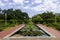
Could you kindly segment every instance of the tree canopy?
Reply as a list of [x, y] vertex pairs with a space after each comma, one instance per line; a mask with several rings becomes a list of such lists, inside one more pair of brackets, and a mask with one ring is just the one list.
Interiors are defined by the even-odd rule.
[[[18, 20], [27, 21], [29, 18], [28, 14], [25, 12], [23, 12], [19, 9], [17, 9], [13, 10], [12, 8], [7, 10], [6, 9], [2, 10], [0, 8], [0, 19], [5, 19], [5, 16], [7, 17], [7, 20], [15, 19]], [[5, 15], [5, 14], [6, 14], [7, 15]]]

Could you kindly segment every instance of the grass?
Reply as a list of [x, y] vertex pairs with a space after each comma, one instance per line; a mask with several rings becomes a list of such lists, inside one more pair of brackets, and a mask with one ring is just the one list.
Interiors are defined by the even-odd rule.
[[51, 23], [46, 23], [43, 25], [47, 25], [47, 26], [57, 30], [60, 31], [60, 22], [54, 23], [55, 22]]
[[16, 20], [8, 20], [6, 24], [5, 21], [6, 20], [0, 20], [0, 31], [8, 30], [10, 28], [15, 26], [19, 24], [20, 23], [16, 22]]

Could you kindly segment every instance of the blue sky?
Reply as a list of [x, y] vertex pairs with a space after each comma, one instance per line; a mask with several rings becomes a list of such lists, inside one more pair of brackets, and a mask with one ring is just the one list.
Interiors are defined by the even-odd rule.
[[5, 9], [13, 8], [14, 9], [20, 9], [24, 12], [27, 12], [28, 13], [31, 18], [32, 16], [37, 14], [40, 13], [47, 11], [52, 11], [58, 13], [60, 13], [60, 0], [0, 0], [0, 8]]

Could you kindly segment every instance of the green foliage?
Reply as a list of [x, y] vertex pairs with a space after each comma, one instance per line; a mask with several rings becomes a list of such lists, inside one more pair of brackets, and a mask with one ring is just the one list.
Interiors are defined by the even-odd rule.
[[38, 36], [36, 35], [40, 36], [43, 34], [39, 31], [20, 31], [19, 33], [24, 36]]
[[52, 24], [53, 26], [54, 27], [58, 30], [60, 31], [60, 24], [58, 23], [54, 23]]
[[32, 21], [35, 23], [42, 23], [43, 21], [43, 20], [40, 15], [34, 15], [36, 16], [32, 17]]
[[[0, 30], [3, 30], [9, 27], [11, 27], [19, 24], [26, 23], [28, 22], [29, 18], [28, 14], [25, 12], [23, 12], [19, 9], [15, 9], [14, 11], [11, 7], [11, 9], [7, 9], [6, 11], [6, 9], [2, 10], [0, 8], [0, 20], [5, 20], [3, 21], [4, 22], [0, 21]], [[5, 24], [5, 22], [6, 22], [6, 23]], [[2, 24], [2, 25], [1, 26], [1, 24]], [[4, 24], [4, 25], [3, 26], [3, 24]]]
[[43, 33], [39, 31], [41, 29], [37, 27], [36, 27], [30, 19], [27, 25], [26, 23], [26, 26], [22, 28], [22, 29], [17, 32], [17, 34], [19, 34], [25, 36], [41, 36]]
[[[32, 17], [32, 21], [35, 23], [39, 22], [39, 23], [47, 25], [49, 27], [53, 27], [55, 29], [60, 30], [60, 15], [55, 15], [59, 13], [53, 14], [53, 12], [47, 12], [49, 11], [42, 13], [43, 14], [38, 14]], [[56, 22], [56, 23], [55, 24], [55, 22]]]

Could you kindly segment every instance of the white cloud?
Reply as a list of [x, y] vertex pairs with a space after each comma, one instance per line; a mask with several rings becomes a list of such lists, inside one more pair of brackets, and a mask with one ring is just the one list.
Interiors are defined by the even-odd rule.
[[35, 3], [41, 3], [43, 1], [41, 0], [35, 0]]
[[[34, 1], [31, 1], [31, 3], [27, 5], [26, 4], [24, 4], [24, 1], [25, 3], [29, 3], [29, 0], [26, 1], [25, 0], [13, 0], [13, 3], [7, 3], [12, 6], [12, 5], [16, 5], [19, 4], [20, 6], [18, 6], [18, 8], [29, 9], [33, 11], [54, 11], [54, 12], [58, 12], [60, 10], [60, 4], [58, 5], [59, 1], [58, 0], [34, 0]], [[6, 4], [2, 2], [1, 0], [0, 0], [0, 6], [5, 6]], [[40, 5], [37, 5], [38, 6], [30, 7], [33, 6], [34, 4], [36, 4], [36, 3]], [[4, 1], [9, 1], [9, 0], [4, 0]], [[42, 3], [42, 4], [39, 4], [39, 3]], [[26, 5], [25, 7], [24, 5]], [[43, 2], [43, 3], [42, 2]], [[54, 2], [55, 2], [55, 3]]]
[[[58, 10], [59, 6], [57, 6], [58, 4], [57, 5], [58, 1], [56, 0], [44, 0], [43, 4], [41, 5], [39, 5], [30, 9], [34, 10], [32, 11], [54, 11], [54, 12]], [[57, 3], [52, 3], [55, 2]]]
[[9, 5], [13, 5], [13, 3], [9, 3]]
[[16, 3], [24, 4], [23, 3], [24, 0], [12, 0]]
[[8, 0], [3, 0], [6, 1], [10, 1]]
[[[32, 3], [28, 5], [24, 6], [23, 5], [25, 5], [23, 2], [29, 3], [29, 1], [19, 0], [12, 0], [16, 3], [18, 3], [22, 4], [22, 6], [23, 9], [29, 9], [33, 11], [56, 11], [57, 13], [57, 10], [60, 10], [60, 6], [57, 6], [59, 2], [57, 1], [59, 0], [37, 0], [30, 2]], [[41, 3], [43, 2], [43, 4], [40, 4], [36, 6], [32, 7], [29, 6], [34, 6], [32, 4]], [[54, 4], [54, 2], [55, 2], [55, 3]]]
[[42, 3], [44, 1], [42, 0], [33, 0], [35, 1], [31, 2], [31, 4]]
[[25, 1], [25, 3], [29, 3], [29, 1]]
[[30, 9], [29, 6], [25, 6], [27, 7], [22, 7], [25, 9]]
[[5, 6], [5, 4], [0, 1], [0, 6]]

